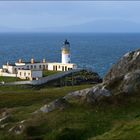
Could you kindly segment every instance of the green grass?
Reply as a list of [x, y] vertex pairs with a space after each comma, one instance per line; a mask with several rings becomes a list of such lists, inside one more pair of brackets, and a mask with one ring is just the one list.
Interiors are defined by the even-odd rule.
[[[57, 110], [48, 114], [45, 114], [41, 116], [42, 123], [37, 124], [37, 129], [42, 132], [44, 132], [39, 136], [44, 135], [41, 137], [47, 140], [68, 140], [72, 138], [76, 140], [85, 140], [93, 138], [92, 139], [94, 140], [94, 136], [95, 137], [99, 138], [96, 136], [103, 135], [102, 140], [110, 138], [110, 140], [114, 138], [118, 139], [119, 138], [123, 138], [127, 139], [132, 138], [139, 139], [139, 132], [140, 126], [139, 128], [140, 116], [139, 110], [140, 104], [140, 97], [138, 94], [137, 96], [124, 99], [123, 102], [114, 103], [110, 104], [106, 102], [100, 103], [102, 104], [94, 105], [94, 106], [86, 104], [83, 102], [75, 100], [75, 101], [71, 100], [71, 106], [68, 108], [64, 110]], [[34, 123], [32, 122], [31, 124], [37, 123], [39, 122], [40, 118], [38, 117], [35, 121]], [[33, 138], [34, 137], [35, 137], [32, 132], [31, 134]], [[45, 134], [45, 129], [48, 133]]]
[[121, 122], [118, 124], [117, 124], [109, 131], [100, 136], [93, 138], [89, 139], [92, 140], [117, 140], [115, 139], [119, 140], [117, 139], [122, 140], [139, 140], [140, 136], [140, 121], [139, 119], [137, 120], [138, 119], [126, 122]]
[[21, 79], [17, 77], [10, 77], [0, 76], [0, 82], [4, 82], [2, 81], [6, 82], [10, 82], [21, 81]]
[[83, 86], [63, 87], [55, 87], [51, 88], [47, 87], [48, 88], [35, 89], [38, 87], [29, 87], [29, 88], [25, 86], [4, 86], [0, 87], [0, 108], [5, 107], [15, 107], [31, 105], [35, 103], [40, 103], [42, 104], [63, 96], [67, 94], [66, 93], [73, 91], [79, 90], [82, 89], [93, 86], [91, 85], [81, 85]]
[[[56, 99], [65, 95], [69, 92], [76, 91], [74, 90], [79, 90], [85, 88], [91, 87], [93, 85], [84, 85], [80, 86], [67, 87], [55, 88], [44, 88], [38, 89], [30, 87], [30, 88], [25, 87], [21, 86], [15, 86], [14, 88], [12, 85], [9, 92], [9, 88], [7, 88], [7, 92], [5, 87], [4, 91], [1, 91], [0, 96], [0, 110], [4, 109], [3, 108], [10, 111], [12, 115], [10, 119], [6, 122], [4, 123], [8, 123], [8, 125], [5, 130], [1, 129], [0, 130], [0, 140], [3, 139], [7, 139], [5, 140], [12, 139], [23, 139], [23, 136], [16, 136], [10, 133], [6, 134], [6, 133], [8, 130], [9, 129], [18, 122], [24, 120], [32, 118], [31, 120], [33, 121], [37, 119], [40, 119], [40, 123], [41, 122], [41, 118], [38, 118], [38, 117], [43, 117], [39, 115], [37, 118], [37, 116], [32, 115], [33, 112], [37, 110], [43, 105], [50, 102], [55, 99]], [[29, 133], [30, 135], [30, 127], [33, 127], [31, 126], [30, 125], [27, 131], [27, 135]], [[38, 130], [41, 131], [40, 133], [42, 133], [42, 131], [43, 130]], [[19, 90], [14, 90], [17, 88]], [[38, 124], [38, 125], [40, 124], [36, 123], [34, 124]], [[24, 89], [26, 90], [23, 90]], [[23, 92], [20, 92], [21, 91]], [[44, 122], [44, 119], [43, 120]], [[34, 134], [34, 131], [33, 132]]]
[[55, 74], [62, 72], [60, 71], [56, 71], [44, 70], [43, 73], [43, 77], [49, 76]]
[[[61, 97], [65, 95], [69, 92], [86, 88], [93, 86], [91, 85], [81, 85], [79, 86], [74, 86], [51, 88], [46, 87], [42, 88], [30, 87], [13, 87], [12, 94], [5, 90], [2, 90], [0, 96], [0, 108], [6, 108], [10, 111], [12, 115], [8, 122], [8, 126], [4, 129], [0, 129], [0, 140], [13, 140], [11, 139], [20, 140], [25, 140], [29, 139], [33, 140], [37, 139], [44, 140], [105, 140], [114, 140], [112, 139], [126, 140], [139, 139], [140, 135], [140, 110], [139, 112], [140, 104], [140, 94], [134, 95], [129, 95], [112, 97], [111, 99], [103, 101], [97, 104], [91, 105], [77, 99], [70, 100], [70, 105], [65, 109], [59, 109], [49, 113], [45, 113], [33, 114], [31, 113], [38, 109], [43, 105], [57, 98]], [[25, 123], [26, 127], [23, 134], [19, 135], [15, 135], [6, 131], [10, 128], [15, 125], [15, 123], [25, 119], [29, 120]], [[14, 88], [17, 88], [18, 90], [14, 92]]]

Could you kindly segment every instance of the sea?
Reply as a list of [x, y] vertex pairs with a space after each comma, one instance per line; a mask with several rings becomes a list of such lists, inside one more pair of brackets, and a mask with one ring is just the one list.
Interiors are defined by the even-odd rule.
[[121, 56], [128, 52], [139, 49], [140, 47], [140, 34], [138, 33], [0, 33], [0, 68], [4, 64], [8, 62], [11, 63], [18, 61], [18, 59], [22, 59], [24, 61], [30, 61], [31, 58], [33, 58], [37, 61], [41, 61], [45, 58], [47, 62], [61, 62], [61, 49], [66, 38], [70, 43], [71, 49], [71, 61], [72, 63], [76, 63], [79, 67], [83, 68], [87, 68], [96, 71], [102, 77], [106, 74], [113, 64], [114, 64], [119, 60]]

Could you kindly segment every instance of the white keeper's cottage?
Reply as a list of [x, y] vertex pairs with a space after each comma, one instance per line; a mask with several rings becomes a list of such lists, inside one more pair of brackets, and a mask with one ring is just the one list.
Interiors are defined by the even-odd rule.
[[67, 40], [65, 40], [61, 51], [62, 54], [61, 59], [61, 63], [59, 62], [47, 62], [44, 58], [42, 62], [36, 61], [32, 58], [30, 62], [25, 62], [21, 59], [19, 59], [19, 61], [14, 64], [12, 64], [8, 63], [2, 66], [2, 69], [0, 69], [0, 76], [18, 77], [22, 79], [31, 79], [29, 80], [37, 79], [41, 78], [43, 75], [43, 70], [60, 71], [66, 71], [74, 69], [78, 68], [77, 67], [77, 65], [73, 63], [71, 63], [70, 44]]

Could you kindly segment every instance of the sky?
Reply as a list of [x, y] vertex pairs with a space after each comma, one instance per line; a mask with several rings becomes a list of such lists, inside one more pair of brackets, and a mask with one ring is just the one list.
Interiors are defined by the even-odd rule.
[[0, 1], [0, 32], [140, 32], [140, 1], [4, 1]]

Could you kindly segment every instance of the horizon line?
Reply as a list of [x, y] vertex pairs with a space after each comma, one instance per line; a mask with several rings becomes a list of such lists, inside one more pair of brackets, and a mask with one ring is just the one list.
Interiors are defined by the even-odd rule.
[[128, 33], [132, 34], [130, 33], [134, 34], [132, 33], [140, 33], [140, 32], [48, 32], [34, 31], [25, 31], [27, 32], [21, 31], [16, 31], [18, 32], [14, 31], [16, 32], [11, 31], [13, 32], [0, 32], [0, 34], [7, 33], [46, 33], [44, 34], [49, 33], [50, 35], [50, 33], [55, 34], [59, 33], [57, 34], [62, 33], [67, 33], [78, 34], [76, 33], [80, 34], [79, 33], [85, 34], [87, 33], [91, 34], [89, 33], [96, 34], [101, 34], [105, 33], [105, 34], [109, 33], [113, 33], [118, 34], [122, 33], [123, 34]]

